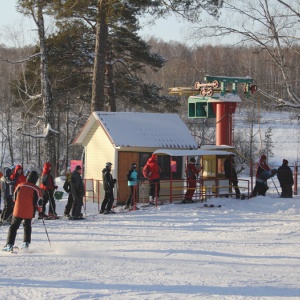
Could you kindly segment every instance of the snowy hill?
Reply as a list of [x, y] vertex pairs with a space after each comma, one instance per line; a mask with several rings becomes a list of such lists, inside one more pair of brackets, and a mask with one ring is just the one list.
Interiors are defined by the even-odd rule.
[[[299, 251], [300, 233], [300, 196], [290, 199], [279, 199], [275, 189], [265, 197], [259, 197], [244, 201], [233, 199], [219, 198], [209, 199], [207, 204], [223, 205], [219, 208], [203, 208], [203, 203], [180, 205], [164, 205], [157, 208], [148, 208], [134, 212], [99, 215], [97, 204], [87, 203], [86, 220], [78, 221], [70, 221], [65, 218], [45, 222], [51, 245], [49, 244], [42, 220], [34, 220], [31, 248], [29, 253], [8, 254], [0, 252], [1, 260], [0, 299], [148, 299], [202, 299], [224, 299], [228, 300], [239, 299], [255, 300], [262, 299], [300, 299], [300, 255]], [[5, 245], [8, 226], [0, 227], [2, 245]], [[61, 215], [67, 199], [65, 195], [62, 200], [57, 202], [58, 211]], [[16, 239], [17, 243], [22, 243], [22, 228], [20, 228]]]

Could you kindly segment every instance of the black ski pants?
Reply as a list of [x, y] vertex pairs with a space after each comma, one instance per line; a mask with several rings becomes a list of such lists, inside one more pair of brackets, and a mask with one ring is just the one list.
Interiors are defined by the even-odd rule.
[[109, 189], [111, 190], [105, 191], [105, 196], [103, 201], [101, 207], [100, 211], [102, 212], [106, 210], [109, 211], [111, 211], [113, 204], [114, 200], [113, 189]]
[[80, 217], [81, 213], [81, 209], [83, 204], [83, 197], [82, 195], [72, 194], [73, 199], [72, 212], [72, 216], [75, 217]]
[[22, 221], [23, 220], [24, 220], [23, 224], [24, 232], [23, 238], [23, 242], [27, 242], [30, 243], [31, 241], [31, 236], [32, 228], [31, 223], [32, 219], [24, 219], [16, 217], [13, 217], [12, 220], [8, 233], [7, 240], [7, 244], [11, 244], [14, 245], [17, 232]]
[[69, 193], [68, 198], [68, 200], [64, 210], [64, 215], [66, 215], [70, 214], [74, 201], [73, 197], [71, 193]]

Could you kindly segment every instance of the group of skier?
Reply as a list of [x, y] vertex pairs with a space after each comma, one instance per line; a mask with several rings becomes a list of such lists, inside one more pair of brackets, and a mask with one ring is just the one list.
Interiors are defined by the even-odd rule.
[[[21, 248], [27, 249], [31, 241], [31, 224], [37, 210], [39, 219], [58, 219], [54, 197], [54, 193], [57, 187], [51, 173], [52, 165], [48, 162], [44, 164], [42, 173], [40, 177], [40, 184], [39, 188], [36, 184], [39, 178], [37, 171], [30, 171], [26, 177], [23, 173], [23, 169], [21, 165], [17, 165], [14, 169], [6, 168], [1, 179], [1, 191], [4, 201], [4, 208], [1, 214], [1, 225], [10, 224], [7, 239], [7, 243], [2, 251], [12, 251], [14, 246], [15, 238], [20, 225], [23, 220], [23, 226], [24, 230], [23, 241]], [[80, 174], [82, 168], [78, 165], [72, 173], [69, 179], [70, 186], [69, 193], [69, 197], [72, 207], [72, 216], [69, 216], [69, 220], [79, 220], [83, 219], [81, 209], [83, 204], [84, 188], [84, 184]], [[46, 206], [49, 201], [48, 215], [46, 215]], [[68, 209], [66, 205], [65, 210]]]

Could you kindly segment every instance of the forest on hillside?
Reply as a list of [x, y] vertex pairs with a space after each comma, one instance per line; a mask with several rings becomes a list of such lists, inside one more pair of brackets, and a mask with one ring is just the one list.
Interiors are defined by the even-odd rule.
[[[141, 14], [151, 12], [156, 15], [170, 13], [166, 7], [159, 10], [152, 1], [151, 6], [141, 5], [139, 1], [131, 1], [132, 6], [126, 6], [125, 2], [116, 0], [115, 4], [121, 5], [114, 14], [109, 10], [110, 1], [93, 1], [92, 9], [88, 9], [85, 1], [70, 8], [70, 1], [53, 1], [53, 6], [46, 1], [19, 1], [19, 10], [35, 18], [39, 33], [39, 43], [31, 46], [8, 47], [4, 45], [0, 45], [0, 79], [1, 149], [0, 166], [18, 163], [39, 167], [47, 160], [59, 162], [61, 169], [69, 159], [80, 159], [82, 148], [72, 145], [72, 141], [93, 110], [117, 111], [177, 112], [188, 126], [200, 145], [215, 143], [215, 119], [187, 119], [187, 95], [171, 95], [168, 90], [173, 87], [194, 87], [196, 82], [203, 82], [205, 75], [244, 77], [249, 76], [253, 79], [259, 90], [248, 97], [243, 93], [243, 87], [239, 87], [239, 94], [243, 100], [239, 106], [245, 110], [245, 120], [249, 125], [247, 134], [236, 134], [235, 141], [238, 150], [252, 149], [252, 153], [244, 153], [249, 158], [267, 149], [272, 156], [272, 134], [270, 129], [262, 138], [253, 131], [254, 125], [264, 121], [260, 117], [263, 110], [282, 110], [294, 112], [296, 118], [299, 105], [299, 47], [295, 29], [299, 18], [296, 6], [287, 5], [286, 1], [274, 1], [280, 6], [269, 8], [267, 0], [243, 1], [243, 10], [222, 1], [210, 1], [212, 6], [206, 8], [215, 22], [202, 24], [191, 12], [202, 8], [195, 6], [188, 7], [181, 1], [174, 1], [175, 13], [180, 12], [197, 25], [194, 34], [197, 38], [233, 34], [238, 34], [242, 37], [239, 43], [223, 45], [213, 45], [204, 40], [192, 47], [179, 42], [165, 42], [154, 37], [144, 40], [138, 35], [139, 24], [138, 18]], [[233, 24], [216, 23], [221, 18], [219, 13], [226, 9], [237, 15], [241, 14], [252, 22], [259, 21], [264, 31], [258, 27], [255, 32], [251, 26], [243, 24], [243, 31], [238, 31]], [[47, 36], [42, 25], [43, 15], [50, 15], [56, 19], [57, 30]], [[258, 19], [255, 13], [247, 14], [259, 10], [262, 17]], [[188, 1], [192, 5], [200, 1]], [[262, 5], [256, 7], [254, 1]], [[284, 12], [290, 13], [287, 19]]]

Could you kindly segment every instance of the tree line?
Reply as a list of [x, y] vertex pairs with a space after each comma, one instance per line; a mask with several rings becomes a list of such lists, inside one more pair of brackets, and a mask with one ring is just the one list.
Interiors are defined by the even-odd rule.
[[[217, 46], [202, 42], [201, 46], [190, 47], [182, 43], [172, 42], [167, 43], [153, 38], [145, 41], [138, 35], [140, 15], [151, 14], [154, 19], [172, 13], [178, 14], [198, 25], [198, 34], [192, 34], [200, 39], [205, 29], [206, 36], [227, 34], [231, 27], [216, 27], [216, 23], [221, 11], [234, 8], [224, 1], [165, 1], [163, 6], [161, 1], [76, 1], [19, 1], [19, 10], [33, 18], [38, 29], [39, 42], [36, 46], [11, 49], [0, 48], [1, 77], [2, 101], [1, 109], [5, 116], [1, 131], [2, 135], [2, 153], [9, 153], [9, 161], [13, 164], [16, 159], [25, 163], [34, 161], [38, 167], [45, 159], [53, 163], [79, 157], [81, 150], [71, 145], [72, 140], [91, 112], [95, 110], [118, 111], [141, 111], [176, 112], [184, 119], [201, 145], [205, 143], [214, 143], [214, 121], [209, 119], [187, 120], [187, 97], [170, 95], [167, 89], [177, 86], [194, 86], [195, 82], [203, 80], [204, 75], [247, 76], [254, 78], [260, 90], [249, 98], [243, 97], [242, 105], [252, 112], [252, 124], [258, 119], [259, 110], [253, 109], [259, 105], [262, 108], [284, 109], [295, 105], [291, 105], [299, 92], [297, 82], [299, 50], [297, 44], [278, 44], [281, 40], [286, 41], [288, 36], [278, 35], [278, 30], [270, 31], [269, 36], [273, 37], [273, 43], [253, 39], [253, 43]], [[48, 15], [56, 20], [56, 31], [50, 35], [45, 35], [44, 15]], [[214, 19], [213, 26], [201, 26], [200, 13], [205, 9]], [[273, 25], [273, 29], [280, 25], [267, 16], [271, 14], [265, 13], [265, 24]], [[252, 5], [255, 10], [259, 9], [251, 1], [243, 1], [243, 5]], [[22, 149], [21, 157], [16, 158], [17, 152], [13, 149]], [[260, 5], [266, 5], [269, 1], [256, 0]], [[292, 7], [285, 8], [296, 17]], [[283, 19], [285, 15], [281, 11], [277, 19]]]

